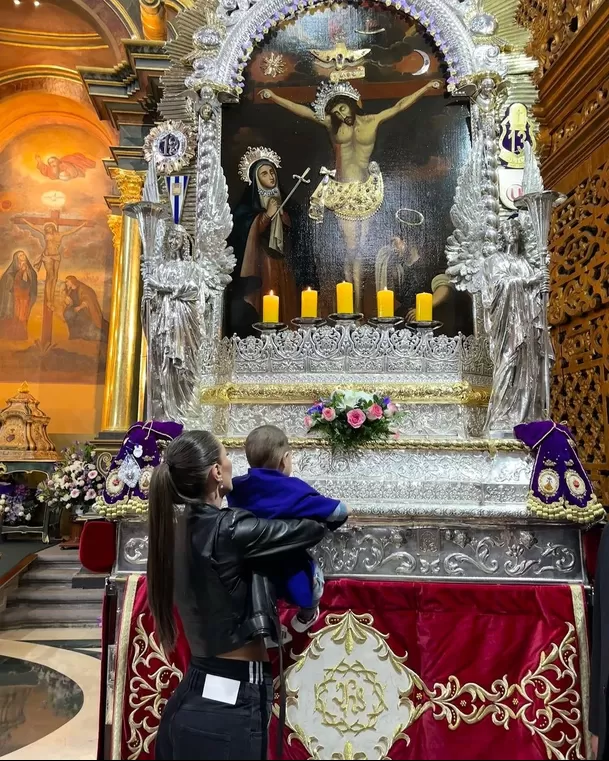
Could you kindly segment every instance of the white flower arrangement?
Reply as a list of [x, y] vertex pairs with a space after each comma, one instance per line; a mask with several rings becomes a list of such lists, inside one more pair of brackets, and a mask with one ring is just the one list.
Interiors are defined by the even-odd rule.
[[36, 502], [34, 498], [34, 490], [25, 484], [17, 483], [12, 483], [9, 487], [9, 491], [0, 495], [0, 508], [3, 523], [7, 525], [14, 525], [30, 523], [36, 508]]
[[97, 498], [103, 489], [104, 479], [96, 468], [93, 456], [93, 451], [89, 443], [81, 447], [77, 444], [63, 452], [63, 460], [56, 465], [53, 473], [38, 486], [37, 499], [41, 502], [48, 504], [51, 509], [66, 509], [79, 515], [95, 512]]

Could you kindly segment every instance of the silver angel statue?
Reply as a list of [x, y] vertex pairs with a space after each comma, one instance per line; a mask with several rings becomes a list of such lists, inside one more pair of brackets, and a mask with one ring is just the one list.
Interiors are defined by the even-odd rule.
[[517, 218], [510, 218], [502, 224], [501, 231], [504, 245], [494, 254], [485, 259], [482, 266], [482, 301], [484, 309], [485, 327], [489, 338], [491, 358], [494, 366], [493, 382], [486, 423], [486, 433], [491, 436], [511, 436], [515, 425], [539, 419], [542, 415], [542, 393], [544, 341], [546, 336], [541, 288], [543, 277], [535, 257], [535, 245], [526, 245], [525, 230]]
[[164, 257], [160, 260], [156, 259], [143, 271], [144, 289], [142, 305], [146, 315], [149, 371], [148, 376], [152, 386], [151, 413], [154, 417], [184, 422], [192, 413], [199, 365], [199, 354], [203, 341], [203, 318], [206, 292], [203, 266], [193, 258], [193, 247], [189, 235], [182, 226], [168, 223], [162, 244]]

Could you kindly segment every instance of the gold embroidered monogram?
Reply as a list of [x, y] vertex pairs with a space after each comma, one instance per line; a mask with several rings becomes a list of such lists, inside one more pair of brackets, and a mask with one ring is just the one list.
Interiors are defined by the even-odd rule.
[[[559, 642], [549, 642], [540, 655], [537, 667], [525, 674], [519, 683], [510, 683], [505, 674], [486, 686], [470, 682], [462, 683], [457, 675], [450, 676], [446, 682], [428, 687], [418, 675], [405, 664], [409, 655], [398, 656], [387, 645], [388, 636], [377, 631], [369, 614], [358, 615], [348, 611], [340, 615], [326, 615], [326, 626], [314, 634], [308, 647], [286, 673], [287, 699], [287, 724], [292, 730], [288, 743], [298, 738], [313, 759], [360, 759], [387, 758], [392, 745], [399, 739], [409, 742], [407, 730], [427, 712], [454, 731], [463, 724], [472, 725], [489, 718], [497, 726], [509, 731], [513, 722], [520, 722], [543, 742], [548, 758], [582, 759], [586, 757], [586, 743], [582, 731], [582, 700], [579, 690], [578, 661], [582, 645], [580, 633], [572, 623], [566, 623], [566, 632]], [[581, 691], [586, 689], [583, 670]], [[574, 598], [574, 615], [578, 618]]]

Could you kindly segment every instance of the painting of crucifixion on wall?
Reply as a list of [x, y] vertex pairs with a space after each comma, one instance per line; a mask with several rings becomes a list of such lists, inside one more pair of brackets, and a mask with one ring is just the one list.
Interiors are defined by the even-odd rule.
[[434, 291], [434, 314], [449, 334], [472, 331], [470, 297], [455, 290], [445, 274], [444, 244], [452, 231], [449, 214], [458, 176], [470, 149], [467, 105], [447, 97], [442, 59], [414, 22], [392, 10], [334, 3], [305, 13], [281, 24], [271, 38], [260, 44], [247, 67], [245, 88], [239, 104], [226, 108], [223, 126], [223, 159], [234, 220], [231, 242], [238, 262], [227, 297], [226, 332], [247, 335], [261, 316], [262, 295], [273, 288], [280, 296], [282, 322], [299, 315], [299, 291], [309, 285], [320, 290], [320, 313], [325, 316], [334, 311], [334, 284], [345, 279], [354, 283], [355, 309], [370, 317], [376, 313], [375, 291], [386, 286], [395, 290], [397, 313], [409, 317], [418, 291]]
[[32, 380], [52, 383], [71, 382], [90, 384], [103, 383], [107, 342], [109, 305], [113, 252], [103, 196], [111, 187], [101, 160], [107, 153], [107, 146], [84, 128], [51, 124], [21, 133], [0, 151], [0, 233], [3, 243], [0, 253], [0, 355], [4, 381]]

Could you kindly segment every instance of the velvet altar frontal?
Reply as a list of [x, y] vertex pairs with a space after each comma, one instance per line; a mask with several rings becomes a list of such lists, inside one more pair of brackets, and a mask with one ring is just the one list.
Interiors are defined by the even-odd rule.
[[[582, 585], [437, 583], [351, 579], [329, 579], [323, 598], [321, 616], [311, 632], [298, 635], [286, 647], [287, 714], [282, 757], [288, 759], [574, 759], [591, 757], [586, 727], [589, 675], [585, 599]], [[106, 725], [110, 727], [105, 755], [115, 759], [153, 759], [156, 729], [165, 703], [186, 670], [190, 653], [182, 632], [175, 652], [167, 657], [157, 643], [147, 602], [145, 576], [134, 574], [126, 578], [110, 669]], [[103, 632], [106, 646], [113, 642], [115, 627], [110, 623]], [[272, 718], [271, 737], [277, 731], [277, 717]], [[287, 609], [281, 615], [286, 621], [294, 612]]]

